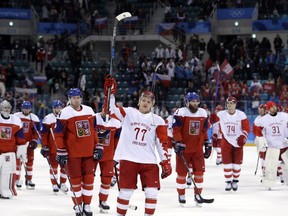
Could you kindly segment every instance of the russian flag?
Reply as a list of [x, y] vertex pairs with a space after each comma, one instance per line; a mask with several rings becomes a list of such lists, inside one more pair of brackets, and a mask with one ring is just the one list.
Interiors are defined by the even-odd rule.
[[37, 75], [33, 76], [34, 81], [36, 86], [39, 87], [40, 87], [46, 84], [47, 80], [47, 77], [45, 76], [35, 76]]
[[167, 75], [157, 73], [155, 73], [156, 79], [156, 80], [160, 81], [163, 85], [163, 86], [168, 88], [169, 86], [170, 88], [171, 78], [169, 75]]
[[223, 72], [225, 74], [225, 78], [228, 79], [230, 79], [234, 72], [233, 68], [232, 67], [228, 61], [227, 60], [226, 58], [221, 65], [220, 68], [222, 73]]

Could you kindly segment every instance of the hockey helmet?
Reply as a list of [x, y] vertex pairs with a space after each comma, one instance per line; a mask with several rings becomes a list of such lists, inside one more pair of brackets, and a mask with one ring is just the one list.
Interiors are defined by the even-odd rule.
[[71, 88], [68, 93], [68, 98], [70, 98], [74, 96], [78, 96], [82, 97], [82, 93], [79, 88]]
[[63, 103], [59, 100], [53, 100], [52, 104], [52, 108], [59, 108], [63, 106]]
[[28, 101], [23, 101], [22, 105], [21, 103], [21, 108], [24, 109], [32, 109], [32, 106], [30, 102]]
[[231, 96], [229, 96], [226, 100], [226, 102], [232, 102], [237, 103], [237, 99], [235, 97]]
[[220, 105], [217, 105], [215, 109], [216, 111], [220, 111], [224, 109], [223, 108], [222, 105], [218, 104]]
[[142, 97], [146, 97], [151, 99], [152, 101], [153, 106], [155, 103], [155, 96], [153, 92], [146, 90], [147, 91], [143, 91], [139, 98], [140, 101]]
[[260, 109], [264, 109], [265, 111], [266, 107], [266, 104], [262, 104], [257, 108]]
[[12, 107], [9, 101], [5, 100], [1, 102], [0, 105], [0, 109], [1, 113], [4, 117], [8, 117], [11, 111]]
[[272, 101], [268, 101], [266, 104], [266, 107], [268, 111], [270, 110], [272, 106], [277, 106], [277, 104], [276, 103]]
[[185, 97], [185, 100], [186, 104], [193, 100], [195, 100], [199, 102], [200, 102], [200, 98], [198, 94], [194, 92], [188, 92]]

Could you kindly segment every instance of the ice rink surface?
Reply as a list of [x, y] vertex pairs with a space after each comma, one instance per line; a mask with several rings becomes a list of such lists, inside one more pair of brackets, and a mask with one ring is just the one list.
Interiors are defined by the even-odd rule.
[[[244, 159], [239, 184], [239, 188], [237, 192], [225, 192], [225, 181], [223, 173], [223, 167], [215, 165], [216, 155], [215, 151], [212, 157], [206, 160], [206, 170], [204, 178], [204, 188], [202, 194], [203, 198], [216, 198], [213, 204], [203, 204], [202, 208], [196, 207], [194, 201], [193, 189], [189, 187], [186, 191], [186, 205], [183, 207], [179, 207], [175, 181], [176, 177], [174, 162], [175, 160], [174, 156], [172, 160], [173, 174], [167, 178], [161, 181], [162, 187], [159, 192], [156, 212], [154, 216], [201, 216], [261, 216], [286, 215], [288, 212], [288, 187], [281, 184], [279, 179], [276, 185], [270, 192], [260, 185], [261, 175], [260, 165], [256, 176], [254, 175], [257, 159], [256, 147], [244, 147]], [[12, 216], [70, 216], [75, 215], [72, 202], [70, 196], [64, 194], [60, 192], [57, 196], [53, 194], [48, 172], [49, 168], [46, 160], [40, 154], [40, 148], [36, 148], [35, 153], [34, 174], [33, 181], [36, 185], [36, 190], [27, 190], [25, 187], [18, 191], [18, 195], [9, 200], [0, 199], [0, 214]], [[144, 194], [140, 189], [136, 189], [129, 203], [138, 206], [138, 210], [128, 210], [127, 216], [140, 216], [144, 215]], [[98, 207], [99, 171], [97, 170], [95, 181], [94, 194], [91, 206], [94, 215], [100, 215]], [[116, 215], [116, 201], [118, 193], [117, 186], [111, 188], [108, 203], [111, 209], [107, 215]], [[22, 171], [22, 180], [25, 172]]]

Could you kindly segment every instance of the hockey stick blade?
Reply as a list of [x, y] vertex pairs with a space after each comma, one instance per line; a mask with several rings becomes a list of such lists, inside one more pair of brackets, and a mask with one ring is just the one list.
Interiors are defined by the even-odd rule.
[[212, 203], [214, 202], [214, 198], [210, 199], [207, 199], [203, 198], [200, 194], [199, 196], [200, 198], [203, 203], [209, 203], [207, 204]]
[[130, 17], [131, 17], [131, 14], [128, 12], [124, 12], [122, 13], [117, 16], [116, 17], [116, 18], [118, 22], [122, 20], [123, 19]]

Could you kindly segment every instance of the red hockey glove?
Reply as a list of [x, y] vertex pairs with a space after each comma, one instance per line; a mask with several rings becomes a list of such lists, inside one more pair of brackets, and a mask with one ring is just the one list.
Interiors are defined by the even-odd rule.
[[247, 136], [243, 134], [241, 135], [237, 138], [237, 143], [239, 146], [240, 147], [244, 146], [247, 140]]
[[205, 150], [204, 153], [204, 158], [207, 159], [210, 157], [212, 151], [212, 147], [211, 143], [206, 140], [207, 141], [204, 141]]
[[161, 162], [160, 163], [162, 169], [161, 178], [163, 179], [169, 176], [169, 174], [170, 176], [172, 172], [172, 168], [169, 160], [164, 160]]
[[106, 97], [108, 94], [108, 89], [111, 88], [111, 92], [109, 93], [114, 94], [117, 92], [117, 84], [115, 79], [110, 76], [112, 75], [108, 74], [105, 78], [104, 87], [104, 93]]
[[36, 140], [31, 140], [29, 143], [28, 147], [33, 150], [37, 148], [38, 144]]
[[216, 144], [217, 142], [218, 134], [214, 133], [213, 135], [212, 133], [212, 140], [213, 144], [217, 145]]

